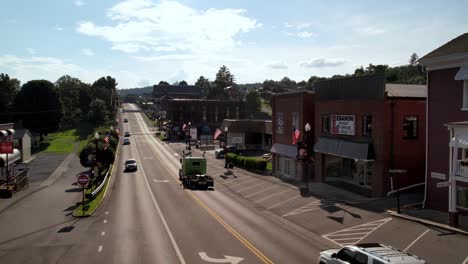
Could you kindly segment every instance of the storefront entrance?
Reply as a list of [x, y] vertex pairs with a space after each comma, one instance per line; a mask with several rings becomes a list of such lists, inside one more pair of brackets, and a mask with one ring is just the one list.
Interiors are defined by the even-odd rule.
[[356, 160], [337, 156], [329, 155], [323, 155], [325, 162], [324, 161], [325, 168], [324, 173], [324, 177], [326, 181], [343, 181], [354, 184], [367, 187], [371, 187], [372, 183], [373, 172], [374, 166], [372, 161], [368, 161]]

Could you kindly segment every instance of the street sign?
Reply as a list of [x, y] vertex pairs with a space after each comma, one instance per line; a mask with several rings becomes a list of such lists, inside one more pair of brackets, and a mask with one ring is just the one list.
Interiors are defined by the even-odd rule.
[[13, 142], [0, 142], [0, 154], [13, 154]]
[[444, 182], [441, 182], [437, 183], [437, 188], [441, 188], [450, 186], [451, 182], [452, 181], [448, 181]]
[[84, 186], [88, 184], [89, 180], [89, 179], [88, 175], [83, 174], [78, 176], [78, 180], [77, 180], [79, 185]]

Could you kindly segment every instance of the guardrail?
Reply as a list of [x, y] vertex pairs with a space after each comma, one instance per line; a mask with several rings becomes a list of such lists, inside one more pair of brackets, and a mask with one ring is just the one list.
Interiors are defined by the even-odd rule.
[[[108, 176], [111, 171], [112, 170], [108, 169], [106, 174], [103, 180], [99, 186], [91, 193], [92, 198], [93, 198], [101, 191], [105, 184]], [[113, 165], [109, 166], [109, 169], [111, 166]]]

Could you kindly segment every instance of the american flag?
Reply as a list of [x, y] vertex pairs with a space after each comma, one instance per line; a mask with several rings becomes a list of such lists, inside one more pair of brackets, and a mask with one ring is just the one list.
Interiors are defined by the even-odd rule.
[[184, 132], [187, 125], [184, 123], [182, 128], [182, 132], [183, 130]]
[[292, 139], [292, 143], [295, 145], [297, 142], [299, 138], [301, 133], [299, 129], [296, 128], [293, 132]]
[[219, 135], [222, 134], [222, 131], [218, 129], [217, 128], [214, 134], [214, 140], [216, 140]]

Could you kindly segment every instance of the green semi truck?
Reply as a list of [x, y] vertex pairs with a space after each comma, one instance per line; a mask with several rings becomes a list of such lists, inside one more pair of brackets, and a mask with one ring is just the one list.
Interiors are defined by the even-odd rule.
[[214, 179], [210, 176], [206, 175], [206, 167], [207, 161], [205, 157], [192, 157], [190, 152], [187, 153], [183, 152], [183, 156], [180, 160], [181, 164], [181, 168], [179, 170], [179, 179], [185, 188], [194, 189], [206, 189], [210, 187], [214, 187]]

